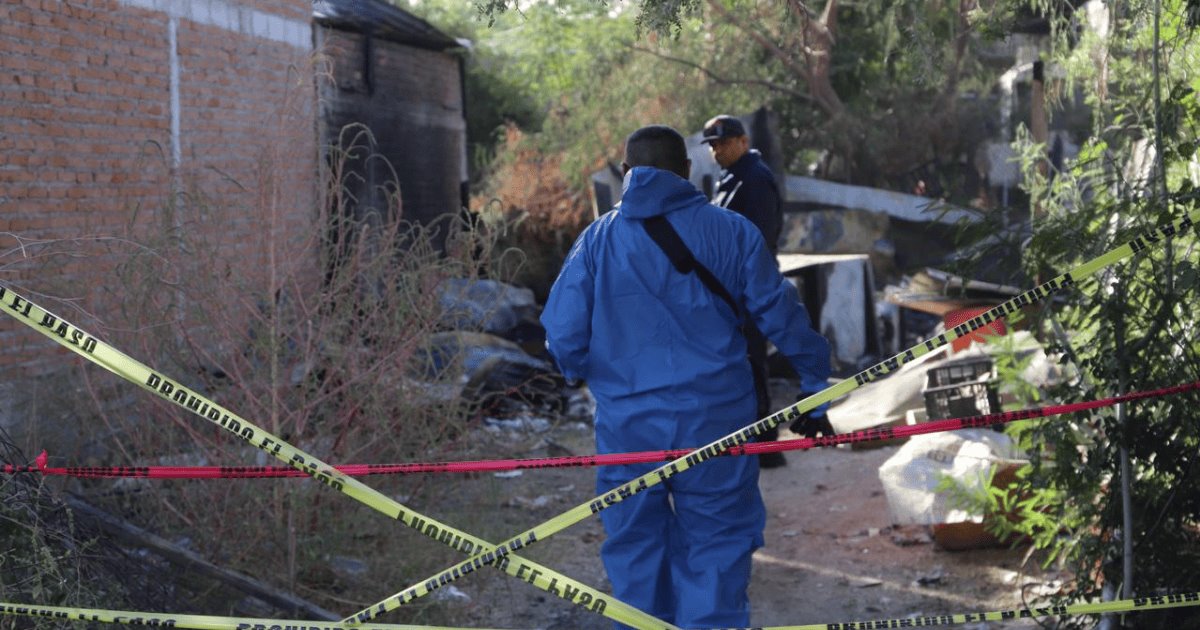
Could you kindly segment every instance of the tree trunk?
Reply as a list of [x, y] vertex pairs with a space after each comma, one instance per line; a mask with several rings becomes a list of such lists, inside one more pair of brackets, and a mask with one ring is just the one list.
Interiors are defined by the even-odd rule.
[[802, 49], [807, 69], [807, 81], [813, 98], [832, 119], [837, 119], [845, 115], [845, 107], [832, 85], [830, 76], [833, 49], [835, 44], [837, 12], [837, 0], [828, 0], [819, 19], [814, 20], [806, 14], [802, 16], [806, 24]]

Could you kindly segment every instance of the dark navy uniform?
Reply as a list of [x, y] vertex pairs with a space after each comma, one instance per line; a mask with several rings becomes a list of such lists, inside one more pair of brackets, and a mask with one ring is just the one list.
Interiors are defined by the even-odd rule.
[[[774, 175], [757, 150], [751, 149], [727, 169], [713, 197], [712, 204], [732, 210], [749, 219], [760, 231], [772, 256], [777, 253], [779, 239], [782, 228], [782, 205]], [[748, 357], [753, 374], [757, 403], [756, 409], [759, 419], [771, 413], [768, 383], [766, 338], [750, 321], [742, 328], [747, 339]], [[777, 438], [777, 430], [773, 430], [770, 435], [765, 435], [762, 439], [769, 441]]]
[[746, 217], [759, 228], [772, 255], [777, 253], [782, 226], [782, 205], [778, 187], [773, 174], [757, 150], [752, 149], [727, 169], [717, 188], [712, 201], [716, 205], [732, 210]]

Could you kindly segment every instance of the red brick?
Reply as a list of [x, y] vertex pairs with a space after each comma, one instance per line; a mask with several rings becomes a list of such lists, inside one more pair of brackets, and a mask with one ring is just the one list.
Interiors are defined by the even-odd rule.
[[[52, 238], [96, 229], [123, 233], [130, 208], [137, 204], [149, 225], [167, 198], [169, 177], [168, 92], [166, 19], [162, 13], [132, 9], [106, 0], [94, 0], [85, 7], [56, 0], [41, 2], [0, 0], [0, 148], [10, 169], [0, 175], [0, 195], [14, 201], [5, 204], [0, 225], [13, 226], [12, 211], [30, 215], [14, 228]], [[279, 217], [280, 230], [272, 236], [286, 242], [303, 241], [300, 231], [309, 228], [313, 210], [311, 175], [316, 169], [313, 103], [303, 102], [299, 118], [291, 118], [288, 66], [308, 67], [308, 60], [288, 47], [180, 20], [183, 173], [219, 218], [226, 209], [255, 207], [262, 197], [252, 188], [264, 181], [261, 159], [273, 160], [271, 175], [287, 188], [286, 205], [296, 213]], [[255, 6], [269, 13], [307, 21], [311, 6], [307, 0], [257, 0]], [[237, 253], [231, 249], [227, 254], [234, 265], [252, 273], [260, 252]], [[107, 282], [103, 264], [91, 264], [68, 269], [68, 273]], [[214, 238], [230, 234], [219, 221]], [[251, 230], [257, 223], [246, 217], [239, 225]], [[246, 191], [227, 180], [228, 176], [253, 189]], [[0, 370], [12, 360], [10, 352], [0, 363]]]

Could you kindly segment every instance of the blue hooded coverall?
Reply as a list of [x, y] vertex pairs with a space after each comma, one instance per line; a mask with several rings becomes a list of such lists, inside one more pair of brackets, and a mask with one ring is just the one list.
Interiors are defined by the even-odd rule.
[[[699, 262], [707, 267], [797, 370], [805, 393], [823, 390], [830, 370], [828, 343], [814, 331], [792, 285], [782, 277], [758, 229], [747, 218], [710, 204], [690, 182], [669, 171], [637, 166], [628, 172], [621, 204], [588, 227], [574, 244], [554, 285], [542, 316], [549, 350], [567, 378], [586, 380], [597, 403], [595, 423], [597, 453], [700, 447], [756, 421], [755, 392], [738, 316], [694, 274], [680, 274], [643, 228], [642, 219], [664, 214]], [[748, 588], [752, 552], [762, 545], [765, 511], [758, 487], [758, 463], [755, 457], [719, 457], [695, 466], [600, 513], [607, 534], [601, 553], [616, 598], [683, 628], [749, 626]], [[652, 471], [658, 464], [601, 467], [596, 478], [598, 494]]]

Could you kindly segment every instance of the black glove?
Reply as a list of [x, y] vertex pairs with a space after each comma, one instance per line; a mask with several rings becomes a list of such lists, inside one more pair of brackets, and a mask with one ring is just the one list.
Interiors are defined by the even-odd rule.
[[803, 414], [800, 418], [792, 422], [789, 428], [793, 433], [809, 438], [815, 438], [820, 434], [826, 436], [836, 435], [826, 415], [823, 411], [818, 412], [808, 411]]

